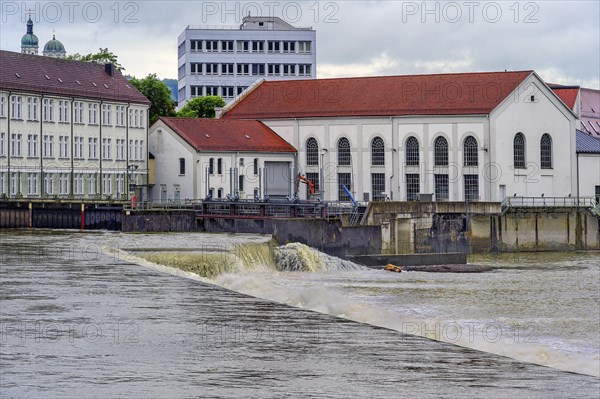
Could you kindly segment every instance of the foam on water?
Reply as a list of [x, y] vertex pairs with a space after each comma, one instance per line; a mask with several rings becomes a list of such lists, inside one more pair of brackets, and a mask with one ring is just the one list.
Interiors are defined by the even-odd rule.
[[[183, 253], [162, 252], [138, 254], [126, 259], [186, 277], [200, 279], [244, 294], [301, 308], [458, 345], [564, 370], [600, 376], [600, 353], [596, 342], [585, 343], [570, 339], [567, 331], [546, 333], [544, 326], [560, 323], [560, 319], [543, 320], [534, 318], [536, 303], [529, 304], [533, 309], [518, 316], [512, 315], [524, 299], [515, 291], [516, 299], [505, 303], [479, 304], [487, 297], [479, 298], [488, 286], [492, 296], [497, 279], [504, 278], [503, 283], [510, 285], [512, 280], [501, 273], [492, 273], [471, 278], [461, 277], [442, 278], [431, 274], [414, 272], [397, 274], [370, 270], [358, 265], [330, 256], [299, 243], [276, 246], [272, 241], [248, 243], [236, 242], [230, 245], [227, 253]], [[469, 310], [461, 309], [463, 299], [465, 306], [484, 309], [474, 317], [469, 317]], [[514, 278], [521, 279], [528, 271], [512, 268], [511, 273], [520, 273]], [[491, 309], [502, 315], [484, 313], [493, 305], [498, 308]]]

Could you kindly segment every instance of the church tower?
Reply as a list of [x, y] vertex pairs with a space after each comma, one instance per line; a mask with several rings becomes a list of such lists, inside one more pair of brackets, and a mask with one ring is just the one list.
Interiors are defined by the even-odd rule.
[[55, 35], [53, 33], [53, 38], [44, 46], [43, 55], [55, 58], [64, 58], [66, 55], [65, 47], [60, 41], [56, 39]]
[[33, 22], [30, 15], [27, 24], [27, 32], [22, 38], [21, 43], [21, 47], [22, 53], [37, 55], [38, 53], [38, 38], [33, 33]]

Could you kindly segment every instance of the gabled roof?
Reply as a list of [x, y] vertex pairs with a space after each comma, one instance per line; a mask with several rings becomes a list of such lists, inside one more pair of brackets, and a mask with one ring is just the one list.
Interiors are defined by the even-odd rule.
[[554, 92], [571, 110], [575, 111], [576, 102], [580, 89], [578, 86], [562, 86], [558, 85], [548, 84], [548, 85]]
[[282, 81], [262, 81], [247, 96], [225, 111], [223, 118], [250, 119], [262, 119], [325, 117], [380, 116], [435, 115], [478, 115], [489, 114], [519, 86], [533, 71], [511, 72], [458, 73], [448, 74], [415, 75]]
[[192, 118], [179, 118], [161, 117], [159, 120], [181, 137], [197, 151], [213, 151], [258, 152], [276, 153], [278, 152], [295, 153], [296, 149], [260, 121]]
[[0, 90], [20, 91], [41, 94], [86, 98], [100, 100], [127, 102], [142, 104], [150, 104], [149, 100], [125, 79], [119, 72], [115, 70], [114, 77], [105, 71], [105, 66], [97, 63], [74, 61], [51, 57], [32, 55], [0, 50]]

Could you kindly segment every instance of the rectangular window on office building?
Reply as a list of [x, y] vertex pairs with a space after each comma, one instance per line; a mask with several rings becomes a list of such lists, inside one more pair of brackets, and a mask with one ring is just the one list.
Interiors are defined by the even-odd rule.
[[240, 52], [249, 52], [251, 47], [250, 42], [251, 41], [239, 41], [238, 39], [237, 44], [237, 51]]
[[206, 52], [218, 52], [218, 41], [216, 40], [207, 40], [205, 43], [206, 47], [205, 48]]
[[300, 41], [298, 44], [300, 54], [301, 53], [311, 53], [312, 49], [311, 42], [309, 41]]
[[371, 173], [372, 199], [374, 201], [384, 201], [386, 197], [385, 190], [385, 173]]
[[419, 193], [420, 193], [420, 183], [419, 174], [406, 174], [406, 183], [407, 201], [416, 201]]
[[222, 89], [222, 97], [225, 98], [233, 98], [235, 95], [235, 87], [233, 86], [223, 86]]
[[70, 122], [69, 113], [70, 104], [68, 100], [59, 100], [59, 122], [63, 123], [67, 123]]
[[283, 76], [295, 76], [296, 72], [295, 71], [295, 65], [293, 64], [283, 64]]
[[48, 122], [53, 122], [54, 120], [54, 100], [52, 99], [44, 99], [43, 102], [43, 121]]
[[447, 201], [449, 198], [449, 176], [446, 174], [435, 174], [435, 201]]
[[[190, 44], [191, 46], [191, 51], [194, 52], [198, 52], [203, 50], [203, 44], [202, 40], [192, 40]], [[185, 52], [185, 43], [186, 42], [182, 43], [184, 53], [180, 54], [179, 57], [181, 57]]]
[[348, 202], [351, 200], [350, 197], [344, 188], [344, 185], [351, 192], [351, 173], [338, 173], [338, 200], [341, 202]]
[[222, 64], [221, 67], [221, 73], [224, 75], [233, 75], [234, 73], [234, 65], [233, 63], [229, 63], [227, 64]]
[[237, 64], [237, 75], [249, 75], [250, 73], [250, 64]]
[[84, 139], [82, 136], [75, 136], [74, 139], [74, 147], [73, 145], [74, 157], [76, 159], [83, 159], [84, 157], [83, 153]]
[[37, 121], [38, 119], [38, 106], [39, 102], [38, 98], [34, 97], [29, 97], [28, 100], [28, 120]]
[[84, 193], [84, 178], [82, 173], [76, 173], [75, 175], [74, 173], [73, 183], [74, 185], [73, 190], [75, 195], [83, 195]]
[[284, 41], [283, 44], [283, 53], [294, 53], [296, 48], [296, 43], [293, 41]]
[[53, 195], [54, 193], [54, 175], [51, 173], [45, 173], [44, 176], [44, 193], [49, 195]]
[[268, 64], [268, 75], [273, 76], [280, 76], [281, 72], [281, 65], [279, 64]]
[[22, 118], [22, 97], [20, 96], [14, 96], [12, 97], [11, 98], [11, 119], [21, 120]]
[[299, 66], [299, 76], [310, 76], [311, 74], [311, 65], [309, 64], [302, 64], [300, 65]]
[[264, 46], [264, 41], [252, 41], [252, 52], [264, 52], [265, 47]]
[[267, 49], [269, 53], [279, 53], [280, 51], [280, 41], [268, 41], [267, 44]]
[[105, 195], [110, 195], [112, 192], [112, 175], [110, 174], [103, 174], [102, 188], [104, 196]]
[[221, 49], [222, 52], [233, 52], [234, 50], [234, 41], [229, 40], [227, 41], [222, 41], [221, 44], [222, 48]]
[[464, 188], [465, 200], [470, 201], [479, 201], [479, 192], [478, 175], [463, 175], [464, 183]]
[[74, 109], [74, 113], [73, 118], [75, 124], [82, 124], [84, 123], [83, 116], [83, 111], [84, 105], [83, 107], [83, 102], [79, 101], [75, 101], [73, 105]]
[[206, 75], [218, 75], [219, 73], [219, 64], [215, 63], [208, 63], [205, 65], [206, 69]]

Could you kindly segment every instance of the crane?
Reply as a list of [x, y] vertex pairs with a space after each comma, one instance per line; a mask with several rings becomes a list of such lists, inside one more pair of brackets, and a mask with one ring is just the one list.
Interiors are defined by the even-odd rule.
[[298, 195], [298, 189], [300, 182], [307, 184], [310, 189], [310, 194], [311, 196], [315, 194], [315, 184], [303, 175], [299, 173], [297, 176], [296, 182], [296, 186], [295, 191], [296, 191], [296, 195]]

